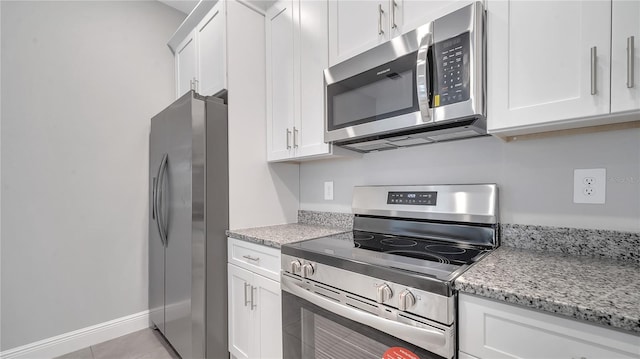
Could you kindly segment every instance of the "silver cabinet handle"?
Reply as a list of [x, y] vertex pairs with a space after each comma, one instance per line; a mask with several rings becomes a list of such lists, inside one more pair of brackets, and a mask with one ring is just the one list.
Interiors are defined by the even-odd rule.
[[597, 83], [596, 79], [597, 75], [597, 47], [593, 46], [591, 49], [591, 95], [596, 95], [597, 93]]
[[199, 88], [199, 80], [195, 78], [194, 79], [194, 91], [198, 92]]
[[431, 66], [428, 55], [429, 48], [433, 45], [433, 36], [431, 32], [429, 32], [422, 38], [417, 56], [416, 73], [416, 81], [418, 102], [422, 119], [424, 123], [431, 121], [431, 107], [435, 107], [430, 104], [431, 72]]
[[195, 78], [192, 78], [190, 81], [190, 90], [195, 90]]
[[261, 259], [259, 257], [255, 257], [255, 258], [249, 255], [244, 255], [243, 258], [253, 261], [257, 262], [258, 261]]
[[298, 144], [299, 134], [298, 128], [297, 130], [295, 126], [293, 128], [293, 144], [294, 148], [298, 148]]
[[384, 32], [382, 26], [382, 20], [383, 14], [384, 12], [382, 8], [382, 4], [379, 4], [379, 12], [378, 31], [378, 35], [380, 35], [384, 34]]
[[247, 288], [251, 287], [251, 285], [249, 283], [245, 282], [244, 285], [244, 305], [245, 307], [250, 303], [250, 299], [249, 301], [247, 293]]
[[398, 27], [396, 23], [396, 9], [398, 5], [396, 1], [394, 0], [392, 0], [391, 4], [392, 12], [392, 24], [391, 28], [393, 29], [397, 29]]
[[634, 51], [635, 53], [634, 42], [634, 36], [627, 37], [627, 88], [634, 88], [634, 64], [635, 56]]
[[258, 306], [255, 304], [254, 297], [254, 291], [257, 291], [257, 287], [251, 286], [251, 310], [253, 310]]
[[290, 135], [291, 137], [291, 132], [287, 127], [286, 132], [286, 147], [287, 149], [291, 149], [291, 140]]

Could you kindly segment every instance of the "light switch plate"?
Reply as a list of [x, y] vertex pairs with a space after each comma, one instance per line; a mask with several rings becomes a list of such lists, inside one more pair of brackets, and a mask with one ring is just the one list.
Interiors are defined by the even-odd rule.
[[606, 169], [603, 168], [599, 169], [574, 169], [574, 203], [583, 204], [604, 204], [606, 197]]

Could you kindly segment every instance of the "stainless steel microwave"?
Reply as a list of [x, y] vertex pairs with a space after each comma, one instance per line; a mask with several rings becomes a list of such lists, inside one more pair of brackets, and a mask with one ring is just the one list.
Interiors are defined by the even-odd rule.
[[330, 142], [360, 152], [367, 152], [477, 136], [486, 134], [485, 103], [485, 44], [484, 23], [485, 13], [481, 2], [475, 2], [325, 70], [325, 142]]

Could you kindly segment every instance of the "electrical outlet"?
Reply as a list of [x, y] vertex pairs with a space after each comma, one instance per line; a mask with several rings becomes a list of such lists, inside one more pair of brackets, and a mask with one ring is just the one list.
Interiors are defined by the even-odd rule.
[[574, 169], [574, 203], [601, 204], [605, 204], [606, 184], [606, 169]]
[[324, 199], [327, 200], [333, 200], [333, 192], [334, 194], [333, 187], [333, 181], [326, 181], [328, 182], [324, 182]]

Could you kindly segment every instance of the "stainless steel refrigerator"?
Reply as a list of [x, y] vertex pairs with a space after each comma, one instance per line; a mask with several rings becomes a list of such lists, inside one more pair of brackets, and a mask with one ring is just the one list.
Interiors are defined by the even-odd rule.
[[227, 242], [225, 231], [228, 227], [228, 167], [227, 106], [221, 97], [202, 97], [192, 90], [151, 119], [149, 177], [150, 199], [149, 232], [149, 304], [151, 321], [160, 331], [182, 358], [228, 358], [227, 323], [227, 275], [226, 264]]

